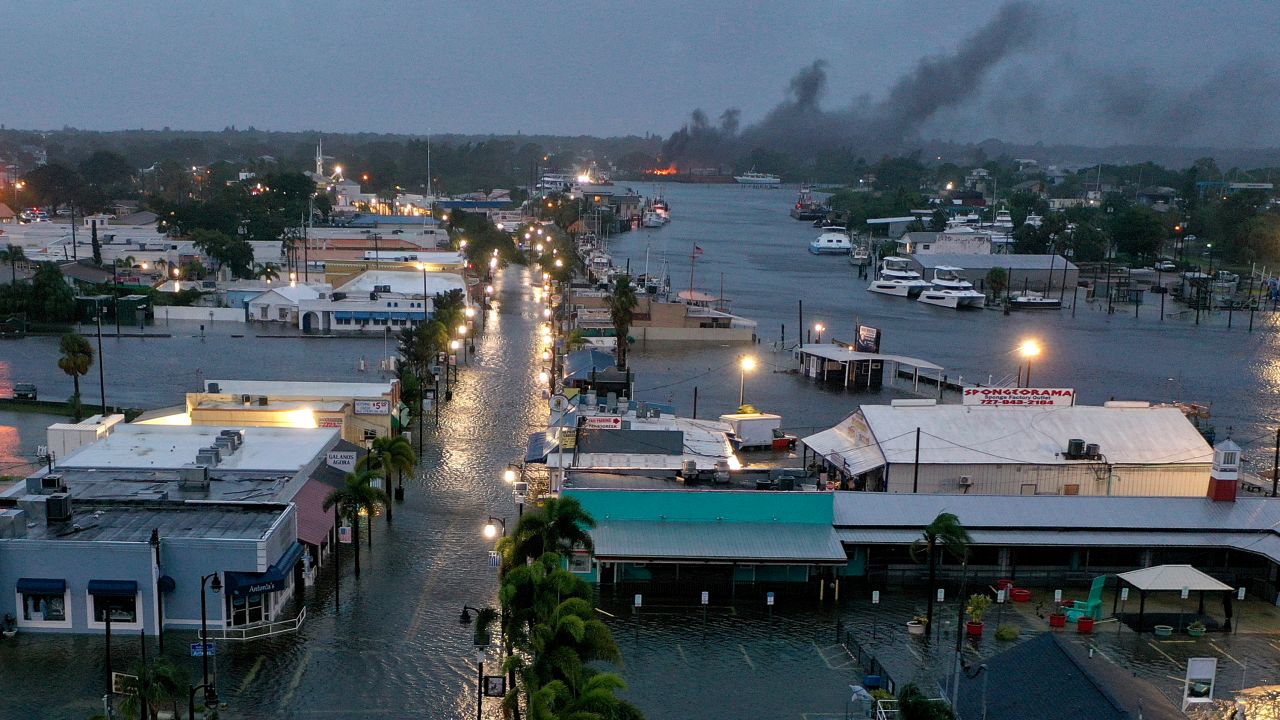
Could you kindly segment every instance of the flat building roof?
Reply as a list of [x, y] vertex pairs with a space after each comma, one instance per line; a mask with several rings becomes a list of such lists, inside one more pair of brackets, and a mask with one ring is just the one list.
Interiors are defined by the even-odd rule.
[[225, 454], [210, 472], [240, 471], [296, 473], [336, 442], [339, 430], [326, 428], [306, 429], [263, 427], [230, 428], [219, 426], [131, 425], [119, 425], [111, 435], [84, 446], [58, 461], [58, 468], [126, 470], [175, 470], [194, 464], [199, 450], [213, 445], [223, 430], [230, 429], [242, 431], [244, 442], [233, 452]]

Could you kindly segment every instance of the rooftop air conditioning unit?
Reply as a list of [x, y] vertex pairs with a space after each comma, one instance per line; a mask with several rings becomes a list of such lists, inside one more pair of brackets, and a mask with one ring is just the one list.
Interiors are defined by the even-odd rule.
[[968, 475], [960, 475], [958, 481], [958, 485], [961, 487], [973, 487], [973, 482], [972, 477]]
[[64, 490], [63, 479], [63, 475], [53, 474], [49, 474], [41, 478], [41, 490], [58, 492]]
[[247, 394], [240, 394], [240, 403], [248, 405], [251, 401], [251, 396]]
[[216, 394], [220, 392], [220, 388], [219, 383], [215, 382], [208, 383], [208, 388], [207, 392]]
[[197, 464], [185, 466], [179, 469], [180, 485], [183, 490], [190, 490], [207, 489], [209, 486], [209, 466], [204, 464]]
[[260, 406], [268, 406], [268, 396], [259, 396], [257, 399], [257, 404]]
[[65, 522], [69, 522], [72, 518], [71, 496], [66, 493], [55, 493], [47, 497], [46, 506], [47, 522], [51, 524]]

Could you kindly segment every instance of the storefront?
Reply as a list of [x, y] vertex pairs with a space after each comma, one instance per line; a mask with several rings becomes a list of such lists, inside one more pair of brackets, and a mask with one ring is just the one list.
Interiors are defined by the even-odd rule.
[[280, 559], [263, 573], [227, 572], [223, 574], [225, 591], [225, 615], [229, 629], [273, 622], [279, 618], [297, 589], [302, 587], [300, 575], [300, 561], [305, 547], [299, 542], [294, 542]]

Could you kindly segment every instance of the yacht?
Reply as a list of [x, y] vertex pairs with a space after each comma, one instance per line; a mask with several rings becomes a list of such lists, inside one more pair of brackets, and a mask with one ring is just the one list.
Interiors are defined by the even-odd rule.
[[868, 264], [870, 260], [870, 251], [868, 246], [860, 242], [852, 248], [849, 259], [850, 264], [856, 266], [860, 266]]
[[782, 183], [778, 176], [768, 173], [762, 173], [753, 170], [738, 176], [734, 176], [735, 181], [740, 184], [749, 185], [759, 185], [773, 187], [777, 187]]
[[644, 212], [642, 218], [642, 225], [646, 228], [658, 228], [666, 225], [666, 219], [655, 210], [651, 209]]
[[911, 266], [911, 261], [904, 257], [885, 257], [882, 261], [878, 279], [872, 281], [866, 290], [873, 292], [902, 297], [916, 297], [932, 285], [926, 281]]
[[845, 228], [837, 226], [824, 226], [819, 236], [809, 244], [809, 251], [815, 255], [826, 254], [848, 254], [852, 249], [852, 244], [849, 236]]
[[1008, 307], [1013, 310], [1060, 309], [1062, 304], [1060, 299], [1049, 297], [1041, 293], [1033, 291], [1014, 292], [1009, 296]]
[[971, 282], [963, 277], [961, 268], [949, 266], [939, 266], [934, 269], [934, 275], [931, 287], [921, 292], [917, 302], [951, 308], [981, 308], [985, 302], [985, 295], [975, 290]]

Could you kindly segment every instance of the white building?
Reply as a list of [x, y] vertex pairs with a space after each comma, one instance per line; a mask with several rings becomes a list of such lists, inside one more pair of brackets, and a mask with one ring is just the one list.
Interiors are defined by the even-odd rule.
[[992, 254], [992, 237], [990, 233], [982, 232], [966, 226], [950, 227], [944, 232], [930, 232], [918, 231], [905, 233], [898, 241], [898, 253], [917, 255], [924, 254]]
[[[1116, 402], [1100, 406], [1014, 406], [937, 405], [929, 401], [899, 401], [892, 405], [865, 405], [834, 427], [801, 440], [807, 451], [849, 489], [902, 493], [937, 493], [1025, 495], [1205, 496], [1214, 452], [1177, 407], [1152, 407], [1146, 403]], [[1075, 440], [1083, 442], [1072, 451]]]
[[256, 321], [269, 322], [279, 322], [298, 325], [298, 304], [305, 300], [315, 300], [325, 298], [331, 290], [328, 285], [316, 286], [301, 284], [276, 287], [263, 293], [249, 301], [248, 319]]
[[462, 275], [445, 272], [415, 272], [377, 270], [362, 272], [324, 297], [299, 301], [297, 325], [305, 331], [331, 332], [338, 331], [363, 332], [385, 328], [396, 329], [420, 322], [432, 312], [432, 299], [436, 294], [459, 290], [465, 294], [466, 285]]

